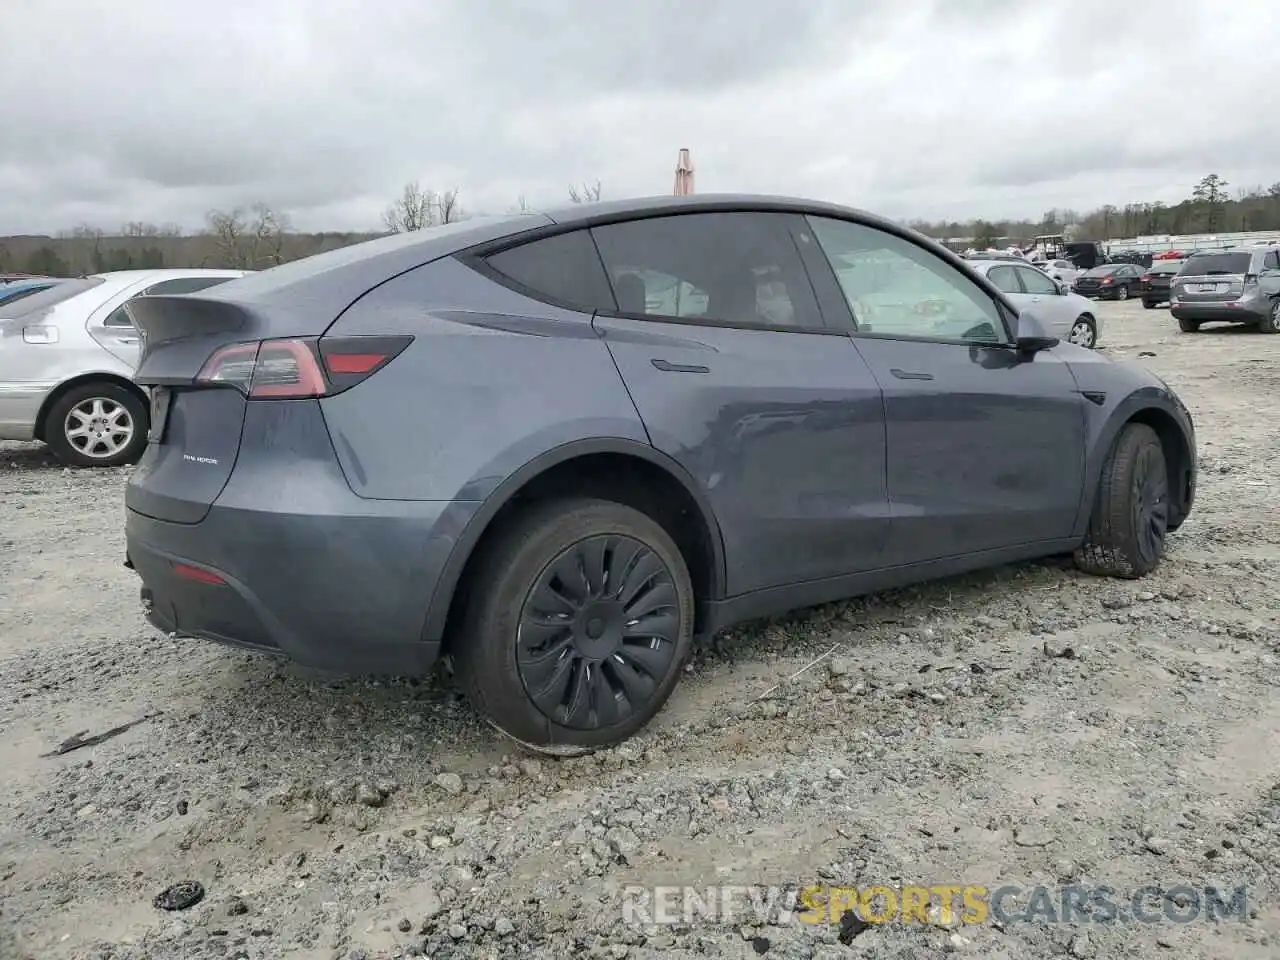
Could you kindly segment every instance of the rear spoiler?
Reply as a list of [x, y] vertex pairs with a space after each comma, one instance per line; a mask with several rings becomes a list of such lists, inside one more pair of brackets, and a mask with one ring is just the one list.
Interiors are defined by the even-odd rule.
[[319, 335], [328, 322], [301, 321], [289, 314], [226, 300], [202, 297], [198, 294], [139, 296], [124, 307], [141, 335], [142, 355], [133, 379], [141, 385], [183, 385], [192, 383], [207, 360], [219, 348], [233, 343], [283, 337]]

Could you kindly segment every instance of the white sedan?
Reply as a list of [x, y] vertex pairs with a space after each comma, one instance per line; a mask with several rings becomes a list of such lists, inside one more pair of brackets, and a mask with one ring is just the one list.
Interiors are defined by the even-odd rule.
[[130, 379], [140, 358], [139, 336], [124, 306], [137, 297], [191, 293], [244, 275], [247, 271], [188, 268], [110, 272], [72, 279], [59, 279], [40, 291], [0, 304], [0, 440], [41, 440], [62, 462], [74, 466], [113, 466], [136, 461], [147, 444], [150, 397]]
[[1092, 302], [1070, 291], [1064, 283], [1055, 280], [1041, 270], [1032, 266], [997, 260], [971, 260], [966, 262], [971, 269], [985, 275], [1020, 311], [1028, 309], [1059, 338], [1091, 349], [1096, 347], [1100, 338], [1100, 327]]
[[1040, 269], [1053, 279], [1061, 281], [1069, 285], [1083, 272], [1070, 261], [1065, 259], [1055, 259], [1053, 260], [1038, 260], [1032, 261], [1033, 265]]

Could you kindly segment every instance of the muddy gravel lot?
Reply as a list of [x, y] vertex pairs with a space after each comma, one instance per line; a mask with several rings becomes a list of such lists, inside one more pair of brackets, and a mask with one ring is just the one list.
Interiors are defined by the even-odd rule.
[[[1226, 329], [1181, 336], [1166, 312], [1130, 303], [1100, 305], [1110, 354], [1152, 367], [1181, 393], [1197, 419], [1202, 467], [1198, 504], [1154, 576], [1133, 583], [1087, 578], [1060, 561], [1019, 566], [854, 601], [736, 630], [698, 651], [671, 703], [650, 729], [617, 750], [561, 761], [519, 755], [440, 683], [332, 680], [239, 652], [158, 635], [141, 620], [135, 576], [123, 567], [122, 494], [128, 471], [70, 472], [34, 445], [0, 443], [0, 959], [52, 958], [725, 957], [1275, 957], [1280, 951], [1280, 512], [1280, 338]], [[787, 892], [814, 885], [1022, 887], [979, 924], [930, 908], [924, 921], [864, 925], [840, 907], [833, 925], [786, 917]], [[678, 907], [623, 918], [631, 886], [769, 885], [784, 891], [766, 917], [746, 899], [684, 918]], [[1063, 885], [1113, 888], [1119, 911], [1060, 911]], [[187, 910], [163, 911], [152, 900], [168, 886], [188, 879], [202, 884], [203, 899]], [[97, 745], [50, 757], [65, 739], [143, 720]], [[1247, 902], [1209, 917], [1204, 889], [1247, 890]], [[1138, 889], [1146, 906], [1135, 921], [1128, 896]]]

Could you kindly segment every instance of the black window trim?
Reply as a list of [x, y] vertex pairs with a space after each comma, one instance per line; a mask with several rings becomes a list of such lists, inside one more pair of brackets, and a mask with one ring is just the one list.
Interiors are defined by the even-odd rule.
[[[810, 216], [842, 221], [889, 234], [941, 259], [945, 264], [971, 278], [983, 293], [990, 297], [1002, 324], [1004, 340], [988, 342], [953, 338], [933, 338], [861, 331], [842, 291], [838, 299], [849, 327], [842, 330], [837, 322], [823, 328], [753, 325], [699, 318], [657, 318], [657, 322], [743, 330], [861, 337], [963, 346], [1012, 346], [1011, 322], [1019, 312], [985, 276], [976, 274], [956, 253], [892, 221], [861, 212], [824, 204], [785, 201], [760, 203], [735, 199], [682, 208], [674, 206], [606, 213], [547, 224], [477, 244], [450, 254], [453, 258], [496, 283], [529, 299], [581, 315], [585, 313], [581, 306], [564, 303], [541, 292], [529, 289], [485, 264], [486, 257], [557, 235], [618, 223], [705, 213], [738, 212], [793, 215], [806, 222]], [[839, 284], [826, 254], [819, 250], [820, 268], [810, 262], [803, 247], [798, 251], [807, 272], [819, 268], [819, 277], [809, 274], [824, 322], [828, 319], [828, 310], [838, 308], [826, 302], [820, 291], [829, 280], [839, 292]], [[649, 315], [623, 314], [615, 311], [596, 311], [598, 316], [654, 322], [655, 318]]]
[[[498, 271], [487, 262], [488, 257], [556, 236], [583, 231], [590, 241], [614, 304], [613, 309], [598, 309], [593, 314], [602, 318], [751, 331], [847, 336], [850, 331], [837, 328], [828, 323], [822, 299], [816, 290], [809, 266], [787, 223], [788, 211], [751, 209], [719, 210], [690, 209], [686, 211], [663, 211], [645, 215], [616, 217], [604, 222], [586, 224], [578, 222], [526, 232], [517, 238], [506, 238], [501, 242], [490, 242], [456, 254], [457, 259], [486, 277], [532, 300], [581, 314], [586, 312], [582, 306], [563, 302], [544, 292], [532, 289]], [[618, 309], [613, 285], [593, 232], [598, 227], [649, 220], [724, 212], [738, 212], [779, 217], [782, 229], [792, 245], [810, 288], [819, 317], [825, 322], [823, 326], [748, 323], [710, 318], [628, 313]]]

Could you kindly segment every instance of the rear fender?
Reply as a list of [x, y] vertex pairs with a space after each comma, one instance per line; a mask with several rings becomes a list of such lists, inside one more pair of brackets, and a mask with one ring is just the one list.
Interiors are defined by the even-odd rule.
[[423, 634], [424, 639], [439, 640], [443, 635], [453, 597], [466, 564], [490, 524], [502, 508], [535, 478], [558, 465], [574, 459], [601, 454], [618, 454], [644, 460], [663, 470], [681, 484], [696, 504], [710, 537], [713, 554], [711, 596], [699, 600], [717, 600], [723, 597], [725, 561], [722, 537], [714, 512], [702, 491], [680, 464], [643, 440], [616, 437], [583, 439], [559, 445], [526, 462], [493, 489], [478, 510], [473, 503], [454, 503], [443, 519], [447, 525], [450, 511], [463, 521], [456, 543], [442, 569], [430, 604]]

